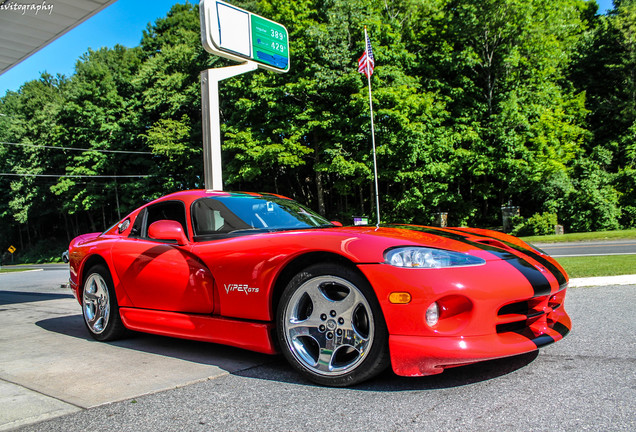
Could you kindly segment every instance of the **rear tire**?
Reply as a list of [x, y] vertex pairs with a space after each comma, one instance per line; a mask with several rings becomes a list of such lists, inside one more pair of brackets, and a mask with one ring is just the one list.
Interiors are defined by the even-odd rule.
[[82, 306], [84, 321], [89, 332], [93, 338], [99, 341], [109, 341], [117, 339], [123, 336], [126, 330], [120, 317], [119, 308], [110, 273], [104, 265], [100, 264], [92, 267], [88, 270], [83, 287], [82, 294]]
[[289, 283], [283, 292], [277, 311], [277, 337], [283, 354], [289, 363], [310, 380], [323, 385], [343, 387], [355, 384], [373, 377], [385, 369], [389, 364], [388, 333], [382, 312], [370, 284], [364, 277], [352, 269], [337, 264], [315, 264], [297, 274]]

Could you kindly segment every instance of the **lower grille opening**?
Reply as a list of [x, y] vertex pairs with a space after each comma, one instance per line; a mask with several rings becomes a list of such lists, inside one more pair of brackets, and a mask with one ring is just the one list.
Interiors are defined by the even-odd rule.
[[524, 331], [527, 327], [525, 319], [524, 321], [521, 321], [503, 324], [497, 325], [496, 328], [497, 333], [502, 333], [513, 332], [518, 333]]
[[529, 306], [528, 301], [522, 301], [506, 305], [501, 308], [498, 313], [499, 316], [511, 314], [527, 315], [529, 310]]
[[541, 296], [519, 301], [502, 306], [499, 310], [497, 316], [500, 323], [496, 325], [496, 333], [502, 333], [511, 332], [522, 333], [529, 329], [530, 325], [538, 320], [545, 319], [546, 309], [547, 309], [549, 296]]

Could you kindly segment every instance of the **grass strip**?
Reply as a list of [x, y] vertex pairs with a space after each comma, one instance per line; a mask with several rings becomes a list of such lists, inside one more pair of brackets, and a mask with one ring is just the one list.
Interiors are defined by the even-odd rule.
[[30, 269], [0, 269], [0, 274], [3, 273], [17, 272], [21, 272], [29, 270]]
[[632, 239], [636, 239], [636, 229], [629, 229], [627, 230], [606, 231], [577, 233], [572, 233], [561, 235], [549, 235], [525, 237], [520, 237], [525, 241], [532, 243], [548, 243], [567, 242], [590, 241], [615, 240]]
[[608, 256], [572, 257], [555, 258], [564, 268], [571, 278], [624, 275], [631, 274], [636, 274], [636, 255], [612, 255]]

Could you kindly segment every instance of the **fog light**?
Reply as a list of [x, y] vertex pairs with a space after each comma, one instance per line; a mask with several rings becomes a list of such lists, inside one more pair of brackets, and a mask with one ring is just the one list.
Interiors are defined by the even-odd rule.
[[407, 304], [411, 301], [411, 297], [410, 293], [406, 292], [394, 292], [389, 295], [389, 301], [394, 304]]
[[439, 308], [437, 302], [433, 302], [428, 308], [426, 312], [426, 323], [431, 327], [432, 327], [437, 324], [437, 323], [439, 319]]

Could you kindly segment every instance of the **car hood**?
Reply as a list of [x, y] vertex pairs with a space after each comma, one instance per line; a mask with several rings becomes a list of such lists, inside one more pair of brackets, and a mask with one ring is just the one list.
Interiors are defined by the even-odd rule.
[[[516, 254], [523, 253], [542, 254], [522, 241], [514, 237], [493, 231], [464, 228], [445, 228], [411, 225], [383, 225], [379, 227], [349, 227], [335, 228], [327, 230], [346, 236], [352, 246], [359, 243], [367, 252], [372, 253], [394, 247], [403, 246], [420, 246], [447, 250], [475, 255], [487, 260], [510, 259]], [[355, 248], [356, 255], [367, 256], [368, 261], [376, 261], [378, 257], [373, 258]], [[373, 243], [373, 248], [369, 249], [369, 243]]]
[[505, 260], [523, 273], [537, 271], [552, 273], [561, 285], [567, 282], [566, 273], [556, 261], [544, 253], [532, 247], [518, 238], [502, 233], [490, 230], [466, 228], [444, 228], [410, 225], [383, 225], [379, 227], [351, 227], [335, 228], [342, 234], [349, 236], [349, 250], [363, 262], [383, 262], [385, 257], [377, 255], [391, 248], [402, 246], [420, 246], [448, 250], [468, 254], [482, 258], [486, 261]]

